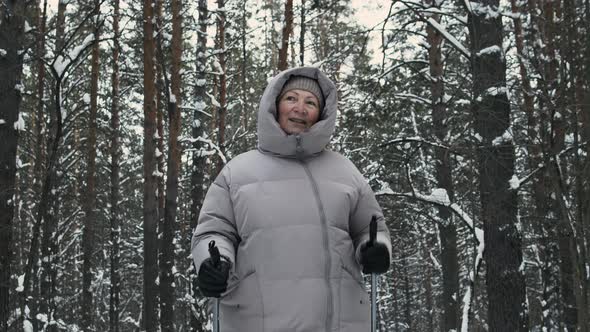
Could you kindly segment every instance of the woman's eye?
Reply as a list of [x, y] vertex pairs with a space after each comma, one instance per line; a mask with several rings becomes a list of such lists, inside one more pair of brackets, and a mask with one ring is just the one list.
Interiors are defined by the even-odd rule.
[[286, 100], [291, 101], [295, 100], [295, 97], [293, 96], [288, 96], [287, 95]]
[[307, 101], [307, 104], [312, 106], [317, 107], [317, 104], [313, 101]]

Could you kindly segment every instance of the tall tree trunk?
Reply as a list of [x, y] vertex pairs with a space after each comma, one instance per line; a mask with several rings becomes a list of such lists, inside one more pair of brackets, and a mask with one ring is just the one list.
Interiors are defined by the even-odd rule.
[[[98, 15], [95, 19], [96, 25], [94, 29], [94, 37], [97, 42], [94, 45], [92, 50], [91, 71], [90, 111], [88, 121], [88, 135], [86, 143], [87, 151], [87, 166], [85, 196], [83, 207], [85, 216], [82, 238], [83, 263], [82, 278], [81, 328], [85, 331], [94, 330], [93, 323], [93, 300], [92, 283], [94, 275], [94, 253], [96, 245], [97, 232], [96, 221], [96, 146], [97, 124], [98, 92], [98, 86], [100, 58], [100, 49], [98, 41], [100, 36], [99, 25], [99, 20]], [[100, 6], [98, 0], [93, 3], [96, 7]]]
[[[164, 34], [163, 11], [163, 5], [162, 0], [155, 0], [156, 29], [155, 36], [157, 65], [155, 63], [156, 79], [156, 106], [157, 110], [156, 116], [157, 146], [156, 150], [157, 174], [157, 191], [158, 213], [157, 233], [158, 245], [158, 261], [159, 266], [158, 273], [161, 274], [162, 246], [163, 241], [162, 234], [164, 226], [165, 194], [164, 171], [165, 166], [164, 145], [164, 110], [167, 109], [166, 96], [169, 100], [169, 83], [165, 65], [166, 61], [163, 53], [162, 44], [162, 35]], [[161, 299], [160, 294], [162, 290], [161, 277], [159, 274], [158, 279], [158, 302], [160, 305], [160, 315], [162, 315]], [[159, 323], [161, 326], [161, 319]]]
[[[578, 98], [581, 102], [578, 118], [580, 124], [581, 138], [586, 142], [590, 142], [590, 34], [587, 29], [586, 31], [582, 56], [580, 60], [582, 70], [578, 72], [580, 83], [575, 85], [579, 88], [580, 97]], [[586, 244], [590, 247], [590, 189], [588, 185], [588, 179], [590, 179], [590, 144], [586, 144], [584, 149], [585, 157], [581, 162], [580, 169], [581, 176], [579, 178], [582, 195], [580, 195], [579, 213], [586, 229]], [[581, 23], [586, 27], [590, 26], [590, 0], [584, 0], [584, 18]], [[586, 275], [586, 286], [590, 288], [590, 276]], [[587, 301], [590, 302], [590, 290], [589, 288]], [[587, 259], [590, 260], [590, 250], [588, 250]], [[589, 261], [585, 263], [590, 265]]]
[[550, 124], [549, 135], [543, 135], [545, 150], [544, 161], [547, 166], [547, 178], [546, 185], [543, 191], [546, 195], [545, 199], [549, 202], [549, 207], [555, 217], [556, 221], [554, 235], [558, 250], [561, 304], [561, 325], [567, 330], [575, 330], [577, 325], [577, 310], [574, 281], [573, 260], [577, 260], [577, 256], [570, 251], [574, 233], [568, 216], [568, 212], [564, 205], [561, 187], [560, 161], [557, 155], [563, 148], [566, 128], [563, 116], [564, 109], [557, 109], [558, 100], [564, 97], [564, 92], [559, 83], [557, 55], [557, 40], [558, 36], [557, 23], [562, 17], [555, 17], [559, 11], [556, 2], [549, 1], [543, 2], [544, 20], [544, 36], [546, 59], [541, 61], [544, 65], [545, 82], [541, 89], [545, 107], [541, 111]]
[[[533, 93], [531, 89], [531, 85], [527, 68], [524, 62], [525, 55], [524, 48], [524, 35], [522, 25], [521, 15], [524, 14], [520, 6], [523, 5], [515, 0], [511, 0], [511, 5], [512, 13], [516, 14], [513, 19], [517, 54], [518, 56], [519, 71], [521, 78], [521, 83], [523, 87], [524, 110], [528, 120], [528, 130], [534, 130], [534, 106]], [[535, 135], [530, 137], [535, 137]]]
[[[472, 106], [476, 133], [482, 139], [478, 144], [478, 156], [480, 188], [480, 194], [484, 232], [486, 270], [488, 301], [488, 323], [490, 331], [528, 331], [528, 323], [524, 276], [521, 270], [522, 258], [522, 241], [520, 232], [517, 226], [517, 213], [518, 209], [516, 191], [510, 189], [508, 184], [514, 173], [515, 154], [512, 138], [508, 136], [510, 124], [510, 107], [507, 96], [505, 58], [502, 47], [503, 41], [501, 17], [493, 17], [486, 15], [486, 11], [469, 10], [468, 15], [468, 23], [471, 48], [471, 59], [474, 100]], [[484, 0], [471, 3], [475, 6], [498, 8], [499, 0]], [[501, 144], [495, 143], [497, 138], [501, 138]]]
[[171, 94], [168, 99], [168, 108], [169, 130], [166, 188], [164, 219], [162, 234], [162, 243], [160, 261], [160, 287], [161, 309], [161, 331], [175, 331], [174, 320], [174, 281], [173, 268], [175, 259], [174, 254], [174, 240], [176, 228], [177, 204], [179, 187], [180, 159], [181, 154], [178, 139], [181, 127], [181, 121], [179, 107], [181, 100], [181, 77], [180, 73], [182, 50], [182, 18], [181, 13], [182, 5], [181, 0], [172, 0], [172, 56], [171, 85]]
[[[427, 331], [436, 331], [434, 322], [435, 322], [437, 310], [436, 309], [436, 302], [434, 298], [433, 277], [434, 263], [430, 260], [426, 260], [425, 264], [423, 264], [423, 278], [422, 282], [424, 289], [424, 294], [425, 298], [424, 309], [425, 314], [423, 325]], [[422, 251], [423, 257], [432, 257], [431, 249], [434, 245], [431, 240], [429, 234], [425, 234], [426, 238], [422, 240], [426, 244]]]
[[305, 0], [301, 0], [301, 12], [300, 31], [299, 44], [300, 62], [300, 66], [304, 66], [305, 61], [304, 63], [305, 57], [304, 58], [305, 51], [305, 37], [306, 27], [305, 23], [306, 15], [305, 17], [306, 12], [305, 11], [306, 7], [305, 4]]
[[[156, 55], [157, 63], [155, 64], [156, 78], [156, 103], [157, 113], [156, 117], [157, 123], [156, 127], [157, 133], [157, 151], [156, 155], [157, 161], [157, 170], [158, 176], [157, 180], [158, 218], [158, 225], [157, 229], [159, 242], [161, 242], [161, 235], [164, 219], [165, 196], [164, 173], [165, 162], [164, 149], [164, 111], [167, 107], [165, 100], [169, 93], [168, 79], [165, 66], [166, 60], [163, 53], [162, 44], [162, 35], [164, 34], [163, 11], [162, 0], [155, 0], [156, 29], [155, 33]], [[161, 255], [160, 250], [157, 255]]]
[[579, 280], [576, 276], [576, 269], [578, 261], [578, 253], [575, 244], [575, 235], [572, 222], [569, 217], [569, 210], [564, 201], [563, 175], [560, 171], [560, 161], [558, 155], [564, 148], [566, 129], [565, 117], [568, 111], [565, 107], [558, 105], [564, 105], [565, 91], [565, 85], [559, 83], [567, 78], [558, 76], [559, 62], [557, 58], [559, 37], [566, 39], [566, 34], [563, 30], [560, 37], [558, 28], [562, 21], [560, 2], [547, 1], [543, 3], [543, 38], [546, 45], [545, 50], [545, 60], [541, 60], [545, 79], [541, 88], [543, 101], [545, 106], [540, 112], [550, 126], [548, 135], [542, 135], [546, 149], [544, 157], [544, 162], [547, 167], [547, 178], [546, 185], [543, 189], [557, 222], [554, 233], [559, 253], [560, 286], [561, 304], [561, 324], [568, 330], [575, 330], [578, 325], [578, 301], [580, 303]]
[[266, 52], [266, 57], [267, 61], [266, 64], [267, 68], [278, 68], [277, 63], [278, 59], [277, 50], [276, 43], [277, 45], [276, 38], [275, 23], [276, 21], [274, 15], [275, 4], [274, 0], [265, 0], [265, 5], [266, 9], [265, 16], [265, 44], [264, 48]]
[[[24, 272], [23, 290], [21, 294], [21, 318], [25, 318], [29, 321], [23, 324], [32, 325], [33, 330], [37, 330], [38, 322], [36, 318], [40, 300], [44, 298], [45, 305], [51, 296], [50, 285], [54, 284], [50, 278], [55, 272], [54, 267], [47, 259], [43, 266], [39, 261], [39, 249], [41, 241], [44, 256], [49, 258], [51, 247], [55, 248], [54, 240], [51, 234], [55, 233], [55, 226], [56, 220], [54, 212], [48, 209], [55, 207], [55, 196], [53, 192], [56, 176], [57, 153], [62, 134], [62, 126], [59, 99], [62, 77], [57, 77], [54, 72], [55, 83], [51, 92], [51, 97], [48, 105], [49, 119], [48, 136], [46, 148], [47, 163], [40, 173], [41, 188], [39, 201], [33, 226], [29, 252]], [[56, 24], [56, 39], [55, 48], [56, 54], [60, 54], [64, 44], [66, 2], [59, 2]], [[41, 273], [41, 278], [48, 281], [42, 295], [39, 286], [38, 277]], [[43, 239], [40, 239], [42, 225], [43, 227]], [[44, 269], [39, 273], [40, 264]], [[27, 314], [26, 307], [29, 309]]]
[[[37, 18], [37, 25], [39, 32], [37, 39], [36, 51], [37, 59], [37, 107], [34, 118], [33, 127], [35, 146], [35, 161], [33, 173], [33, 191], [35, 200], [40, 199], [41, 195], [44, 176], [46, 153], [45, 124], [44, 105], [45, 79], [46, 75], [44, 59], [45, 53], [45, 35], [47, 16], [47, 0], [44, 0], [41, 6], [40, 1], [36, 4]], [[37, 249], [39, 245], [40, 227], [40, 223], [33, 224], [33, 234], [31, 242], [31, 249], [35, 248], [33, 252], [29, 252], [29, 259], [33, 253], [37, 254]], [[29, 271], [29, 266], [27, 263], [25, 271]], [[24, 301], [21, 301], [21, 307], [24, 307]], [[37, 272], [33, 279], [37, 279]], [[34, 280], [34, 284], [38, 283]]]
[[279, 50], [278, 70], [281, 71], [288, 69], [288, 59], [289, 39], [293, 29], [293, 0], [286, 0], [285, 5], [285, 24], [282, 30], [282, 37], [281, 46]]
[[[578, 141], [577, 116], [579, 107], [582, 103], [579, 92], [581, 88], [577, 84], [584, 85], [579, 79], [578, 68], [583, 68], [582, 62], [578, 60], [582, 44], [578, 41], [583, 40], [583, 36], [578, 33], [575, 2], [571, 0], [563, 0], [563, 13], [561, 34], [562, 38], [561, 48], [562, 52], [561, 70], [564, 76], [561, 80], [564, 91], [565, 102], [560, 104], [564, 108], [561, 112], [564, 123], [563, 140], [559, 141], [564, 143], [561, 150], [565, 149], [565, 131], [569, 127], [574, 129], [574, 143]], [[568, 205], [564, 204], [564, 212], [572, 228], [574, 236], [568, 239], [574, 281], [573, 285], [577, 312], [577, 330], [583, 332], [588, 332], [590, 328], [588, 320], [588, 279], [586, 267], [587, 261], [586, 249], [588, 245], [585, 240], [584, 220], [570, 210]], [[564, 177], [560, 187], [564, 193], [562, 197], [566, 197], [569, 179]], [[573, 164], [573, 175], [579, 175], [579, 158], [576, 158]], [[576, 196], [583, 193], [573, 186], [571, 186]], [[580, 182], [575, 178], [575, 184]]]
[[16, 170], [16, 158], [18, 139], [18, 130], [23, 129], [19, 109], [22, 97], [21, 80], [23, 61], [23, 54], [18, 54], [24, 44], [24, 28], [26, 3], [20, 0], [9, 7], [0, 8], [0, 47], [5, 53], [0, 61], [0, 115], [2, 122], [0, 126], [0, 184], [0, 332], [8, 331], [8, 320], [10, 313], [10, 287], [12, 247], [12, 221], [14, 214], [14, 201]]
[[[531, 317], [531, 323], [539, 322], [542, 328], [549, 329], [551, 324], [551, 316], [543, 313], [551, 312], [551, 307], [555, 304], [550, 299], [553, 280], [552, 263], [555, 253], [553, 241], [545, 235], [555, 226], [549, 226], [552, 222], [547, 218], [549, 209], [546, 187], [545, 183], [549, 180], [546, 172], [542, 171], [535, 176], [532, 185], [536, 216], [531, 223], [535, 232], [540, 240], [538, 244], [541, 262], [539, 277], [539, 281], [542, 288], [539, 301], [540, 308], [538, 317]], [[538, 115], [535, 111], [534, 100], [534, 92], [532, 88], [525, 60], [527, 56], [525, 50], [525, 38], [521, 18], [524, 14], [523, 3], [511, 0], [511, 9], [514, 14], [513, 21], [520, 76], [522, 87], [523, 102], [521, 108], [527, 119], [527, 137], [529, 144], [526, 144], [529, 158], [528, 158], [530, 169], [535, 169], [541, 165], [543, 160], [543, 150], [542, 145], [537, 143], [540, 137], [538, 122]], [[531, 9], [536, 7], [536, 3], [530, 2]]]
[[120, 130], [119, 101], [119, 53], [120, 49], [119, 38], [120, 34], [119, 29], [119, 7], [120, 0], [114, 0], [113, 27], [113, 52], [112, 65], [113, 63], [111, 102], [111, 144], [110, 148], [111, 160], [110, 168], [111, 178], [111, 185], [110, 202], [111, 206], [110, 217], [110, 239], [111, 243], [110, 260], [110, 279], [109, 314], [109, 332], [119, 332], [120, 298], [120, 283], [121, 279], [119, 270], [120, 264], [120, 236], [121, 228], [119, 219], [120, 215], [119, 203], [120, 197], [120, 146], [119, 142]]
[[[458, 330], [459, 308], [457, 299], [459, 292], [459, 267], [457, 253], [457, 240], [456, 227], [453, 221], [451, 211], [446, 207], [440, 206], [437, 211], [441, 221], [438, 225], [441, 247], [442, 282], [443, 286], [442, 301], [443, 306], [442, 331]], [[430, 25], [426, 25], [427, 39], [430, 46], [428, 57], [432, 82], [430, 86], [433, 109], [432, 114], [435, 135], [437, 140], [444, 143], [448, 133], [447, 122], [447, 111], [444, 99], [444, 85], [443, 72], [444, 64], [442, 56], [442, 35]], [[448, 149], [435, 148], [436, 163], [436, 177], [438, 187], [446, 190], [449, 197], [453, 202], [454, 196], [451, 169], [451, 163]], [[440, 15], [435, 13], [431, 18], [440, 23]], [[434, 6], [434, 1], [429, 5]]]
[[[193, 148], [191, 178], [191, 206], [190, 225], [193, 230], [197, 225], [198, 218], [205, 193], [204, 189], [205, 185], [205, 156], [201, 153], [203, 150], [203, 142], [198, 140], [202, 138], [204, 131], [206, 118], [203, 113], [207, 104], [206, 86], [207, 56], [207, 37], [208, 13], [207, 0], [199, 0], [198, 5], [199, 14], [198, 19], [198, 25], [199, 23], [196, 53], [196, 69], [195, 102], [196, 108], [193, 112], [192, 127]], [[200, 294], [198, 287], [196, 276], [196, 271], [194, 266], [190, 269], [191, 283], [191, 288], [193, 296], [193, 300], [191, 304], [191, 317], [190, 324], [192, 332], [204, 332], [204, 328], [206, 320], [203, 314], [204, 308], [200, 307], [196, 294]]]
[[[577, 160], [576, 165], [576, 178], [578, 229], [579, 236], [578, 241], [585, 244], [583, 252], [584, 258], [580, 263], [580, 268], [590, 265], [590, 186], [588, 182], [590, 178], [590, 144], [586, 143], [584, 157], [581, 156], [583, 150], [579, 141], [586, 142], [590, 142], [590, 35], [588, 26], [590, 26], [590, 1], [585, 0], [584, 13], [582, 17], [573, 13], [577, 6], [571, 6], [572, 16], [579, 19], [571, 25], [571, 29], [579, 31], [577, 27], [582, 26], [586, 27], [585, 34], [577, 33], [577, 40], [581, 48], [580, 50], [576, 49], [574, 53], [578, 55], [573, 68], [579, 68], [575, 74], [575, 94], [576, 106], [575, 110], [576, 128], [575, 137], [574, 141]], [[590, 275], [582, 273], [583, 279], [584, 280], [585, 308], [590, 306]], [[586, 311], [584, 314], [583, 320], [586, 331], [590, 330], [590, 312]], [[578, 309], [583, 310], [584, 306]]]
[[[162, 35], [165, 33], [163, 19], [163, 0], [155, 0], [155, 9], [156, 21], [154, 36], [155, 34], [155, 42], [157, 63], [155, 63], [156, 81], [156, 129], [157, 133], [156, 146], [157, 180], [157, 198], [158, 220], [157, 224], [158, 254], [157, 262], [161, 266], [162, 245], [163, 241], [162, 236], [164, 225], [165, 191], [164, 174], [165, 161], [164, 150], [164, 111], [167, 107], [166, 98], [169, 94], [168, 79], [165, 66], [166, 60], [163, 53], [162, 42]], [[160, 305], [160, 315], [162, 315], [161, 299], [160, 294], [162, 289], [160, 271], [161, 267], [159, 265], [158, 270], [158, 280], [161, 282], [157, 284], [158, 290], [158, 298], [157, 300]], [[161, 320], [158, 320], [158, 324], [161, 324]]]
[[[542, 286], [540, 302], [541, 307], [540, 314], [541, 328], [551, 328], [556, 320], [563, 322], [567, 320], [563, 317], [563, 310], [557, 310], [561, 302], [553, 299], [558, 296], [559, 281], [563, 274], [556, 274], [554, 267], [558, 265], [560, 252], [557, 239], [557, 224], [554, 209], [556, 205], [551, 197], [551, 176], [550, 168], [546, 168], [536, 174], [532, 185], [536, 216], [532, 224], [540, 238], [539, 249], [541, 263], [540, 282]], [[518, 54], [524, 101], [523, 106], [527, 119], [527, 136], [530, 143], [526, 145], [529, 156], [529, 166], [534, 169], [548, 162], [547, 157], [549, 153], [547, 127], [550, 122], [546, 108], [547, 102], [541, 91], [546, 89], [532, 89], [529, 80], [530, 75], [525, 64], [526, 57], [524, 43], [524, 35], [520, 17], [514, 18], [516, 45]], [[553, 80], [548, 71], [549, 66], [545, 64], [548, 54], [548, 47], [542, 47], [536, 41], [540, 39], [545, 41], [543, 45], [547, 44], [551, 30], [550, 23], [540, 17], [541, 9], [537, 7], [537, 1], [533, 0], [527, 4], [532, 17], [533, 26], [531, 39], [537, 54], [542, 56], [532, 60], [546, 79], [542, 83], [543, 88]], [[512, 11], [516, 13], [522, 12], [516, 3], [512, 3]], [[534, 100], [535, 92], [539, 99], [538, 108], [535, 109]], [[532, 323], [536, 319], [532, 317]]]
[[39, 32], [36, 48], [37, 62], [37, 107], [34, 119], [35, 160], [33, 176], [33, 191], [36, 195], [40, 195], [41, 189], [41, 185], [45, 160], [44, 149], [45, 141], [43, 133], [45, 124], [44, 109], [45, 76], [46, 77], [45, 65], [42, 58], [45, 56], [45, 35], [47, 16], [47, 0], [43, 1], [42, 9], [37, 5], [38, 14], [37, 25]]
[[[250, 106], [248, 102], [248, 97], [250, 88], [248, 86], [248, 64], [247, 41], [247, 34], [248, 26], [247, 22], [248, 18], [248, 13], [246, 7], [247, 5], [245, 0], [242, 3], [241, 32], [242, 62], [240, 75], [241, 91], [241, 106], [242, 110], [241, 114], [242, 120], [242, 125], [245, 132], [249, 132], [249, 128]], [[251, 141], [246, 137], [246, 145], [249, 146]]]
[[[54, 298], [56, 294], [55, 285], [56, 287], [56, 262], [58, 253], [56, 244], [57, 216], [57, 207], [56, 194], [52, 193], [48, 195], [47, 213], [44, 212], [45, 216], [42, 220], [41, 258], [40, 282], [39, 293], [39, 308], [38, 312], [46, 317], [47, 322], [54, 322], [55, 306]], [[55, 324], [50, 324], [42, 329], [52, 331], [56, 331], [57, 327]], [[57, 179], [57, 175], [54, 170], [50, 175], [53, 179]], [[51, 128], [55, 127], [55, 119], [54, 124]], [[53, 159], [57, 161], [57, 157]]]
[[[217, 120], [219, 154], [225, 155], [225, 140], [226, 100], [227, 92], [226, 83], [227, 77], [226, 73], [225, 52], [225, 27], [226, 23], [225, 4], [225, 0], [217, 0], [218, 7], [219, 11], [217, 15], [217, 34], [216, 47], [218, 52], [218, 59], [221, 70], [219, 74], [219, 101], [220, 106], [216, 108], [218, 113]], [[218, 158], [216, 174], [220, 172], [224, 165], [222, 158]]]
[[404, 253], [403, 264], [402, 270], [403, 274], [402, 278], [403, 280], [404, 304], [404, 316], [403, 318], [406, 324], [408, 331], [412, 331], [414, 326], [413, 325], [411, 311], [412, 313], [412, 296], [411, 287], [412, 289], [411, 283], [409, 279], [408, 262], [408, 253]]
[[155, 173], [157, 169], [156, 146], [156, 99], [155, 66], [154, 60], [155, 56], [154, 27], [153, 21], [154, 17], [154, 0], [143, 0], [143, 50], [144, 72], [144, 135], [143, 168], [144, 181], [143, 190], [143, 242], [144, 264], [143, 275], [144, 289], [143, 320], [146, 330], [150, 332], [158, 330], [158, 305], [157, 301], [158, 289], [156, 282], [158, 271], [157, 257], [158, 249], [157, 233], [158, 213], [157, 197], [156, 193], [157, 187], [157, 177]]
[[[401, 320], [399, 313], [401, 312], [400, 308], [401, 296], [399, 295], [400, 291], [400, 287], [396, 286], [402, 283], [399, 281], [401, 280], [401, 274], [398, 274], [400, 277], [393, 277], [391, 283], [391, 288], [390, 292], [392, 293], [392, 306], [391, 308], [392, 316], [391, 320], [394, 321]], [[398, 267], [400, 261], [394, 252], [391, 263], [391, 270], [394, 276], [396, 271], [401, 271], [401, 268]], [[393, 324], [393, 328], [391, 332], [396, 332], [400, 331], [401, 324]]]

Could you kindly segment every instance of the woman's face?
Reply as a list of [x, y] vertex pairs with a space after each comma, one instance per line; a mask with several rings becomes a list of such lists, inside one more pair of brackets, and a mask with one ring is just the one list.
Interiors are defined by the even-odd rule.
[[279, 101], [278, 108], [278, 121], [281, 128], [288, 134], [297, 134], [309, 128], [318, 121], [320, 112], [320, 105], [316, 96], [312, 93], [305, 90], [294, 89], [289, 91], [283, 95]]

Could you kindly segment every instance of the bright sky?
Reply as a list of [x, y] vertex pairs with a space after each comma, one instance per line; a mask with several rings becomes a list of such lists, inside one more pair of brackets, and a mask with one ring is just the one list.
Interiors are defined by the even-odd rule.
[[[384, 19], [387, 13], [388, 8], [383, 7], [390, 2], [386, 0], [375, 0], [371, 1], [357, 0], [352, 0], [351, 3], [353, 7], [358, 11], [357, 17], [359, 22], [366, 26], [372, 25]], [[59, 0], [48, 0], [48, 5], [52, 8], [57, 8], [57, 4], [59, 3]], [[213, 0], [208, 0], [212, 5], [216, 2]]]
[[57, 8], [57, 6], [59, 2], [59, 0], [48, 0], [48, 6], [52, 8]]
[[[360, 0], [352, 0], [351, 3], [353, 8], [357, 9], [357, 16], [358, 22], [368, 27], [369, 27], [383, 20], [387, 14], [388, 9], [387, 4], [391, 1], [383, 0], [374, 0], [370, 1]], [[60, 0], [48, 0], [48, 5], [52, 8], [56, 8]], [[216, 2], [213, 0], [208, 0], [212, 5]]]
[[[380, 24], [385, 18], [388, 12], [390, 1], [388, 0], [373, 0], [369, 1], [361, 0], [352, 0], [351, 3], [356, 12], [355, 18], [357, 22], [366, 27], [370, 28]], [[381, 43], [379, 32], [377, 31], [372, 34], [372, 41], [369, 46], [373, 51], [377, 51]], [[60, 0], [48, 0], [48, 6], [55, 11]], [[207, 0], [213, 8], [217, 5], [215, 0]], [[300, 0], [296, 0], [294, 5], [297, 6], [298, 1], [300, 4]], [[64, 0], [68, 2], [72, 0]], [[192, 0], [184, 0], [188, 2]], [[256, 0], [261, 1], [263, 0]]]

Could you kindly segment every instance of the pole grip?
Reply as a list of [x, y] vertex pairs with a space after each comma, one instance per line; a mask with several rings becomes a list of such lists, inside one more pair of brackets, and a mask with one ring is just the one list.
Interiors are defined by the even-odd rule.
[[368, 246], [373, 246], [376, 240], [377, 228], [377, 217], [374, 215], [373, 215], [371, 220], [369, 228], [370, 238]]
[[214, 240], [211, 240], [209, 243], [208, 248], [209, 246], [209, 251], [212, 261], [212, 262], [215, 267], [219, 267], [220, 265], [220, 253], [216, 245]]

